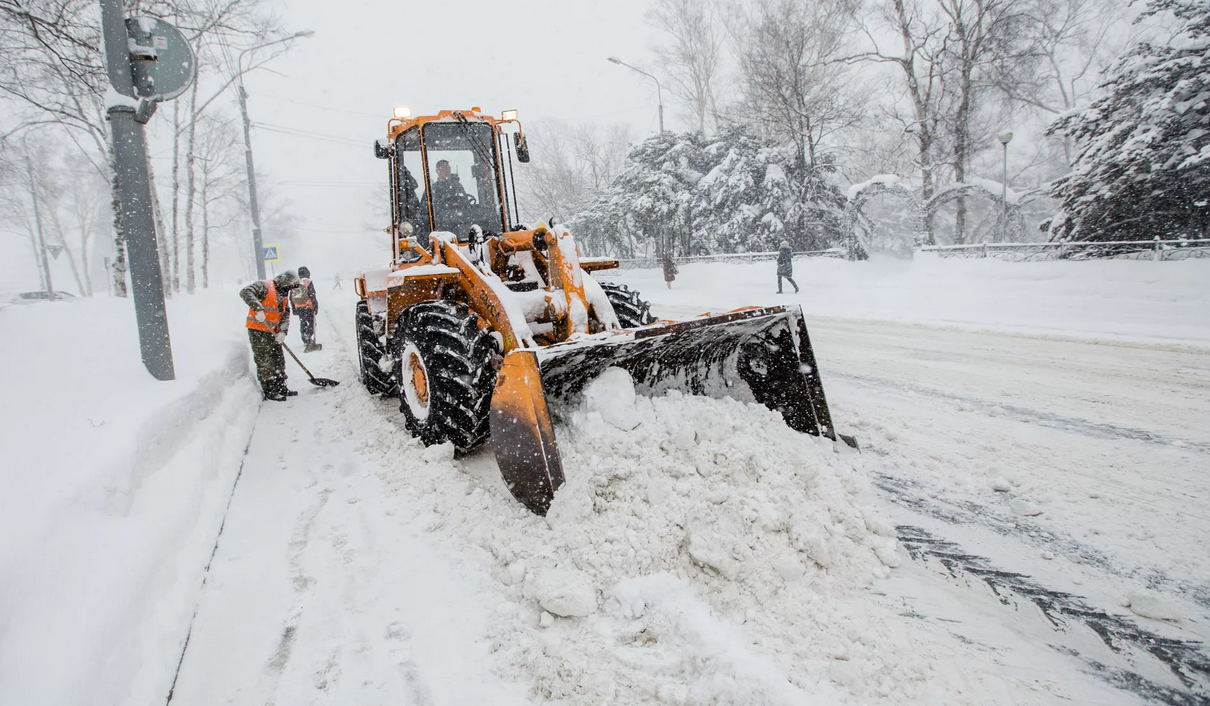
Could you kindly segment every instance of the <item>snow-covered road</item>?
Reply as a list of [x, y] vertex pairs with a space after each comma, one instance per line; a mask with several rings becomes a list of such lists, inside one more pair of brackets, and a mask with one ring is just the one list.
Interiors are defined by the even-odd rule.
[[[772, 507], [777, 475], [749, 486], [744, 470], [778, 461], [789, 451], [760, 412], [678, 399], [656, 404], [638, 436], [574, 423], [560, 428], [572, 493], [547, 523], [528, 514], [506, 495], [488, 449], [452, 462], [447, 447], [421, 448], [403, 432], [393, 401], [373, 399], [356, 385], [350, 301], [330, 302], [323, 352], [306, 358], [317, 373], [345, 380], [337, 390], [312, 389], [294, 374], [300, 397], [263, 408], [197, 613], [172, 702], [185, 704], [374, 703], [798, 703], [1205, 703], [1210, 661], [1194, 640], [1207, 638], [1206, 477], [1210, 351], [1198, 348], [809, 316], [810, 329], [837, 425], [862, 440], [861, 456], [838, 457], [802, 447], [812, 467], [829, 468], [810, 490], [809, 518], [853, 538], [831, 546], [830, 570], [784, 562], [803, 551], [774, 511], [725, 543], [694, 549], [694, 543], [733, 526], [727, 507]], [[600, 605], [586, 618], [550, 618], [549, 577], [585, 582]], [[877, 531], [854, 534], [847, 515], [857, 512], [874, 531], [889, 519], [901, 544], [901, 567], [888, 573], [861, 544], [878, 546]], [[1131, 594], [1158, 599], [1180, 619], [1160, 622], [1133, 614], [1123, 604]], [[684, 453], [700, 455], [698, 434], [716, 443], [713, 470], [678, 476]], [[679, 317], [713, 307], [707, 290], [693, 308], [651, 289], [657, 314]], [[876, 496], [864, 495], [848, 464], [873, 482]], [[762, 439], [727, 439], [747, 427], [761, 429]], [[694, 532], [703, 519], [715, 522], [710, 536]]]

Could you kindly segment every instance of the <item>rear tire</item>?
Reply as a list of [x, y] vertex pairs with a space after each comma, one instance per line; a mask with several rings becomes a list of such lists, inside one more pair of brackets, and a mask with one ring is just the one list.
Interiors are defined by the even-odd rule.
[[400, 407], [407, 429], [426, 445], [452, 442], [458, 455], [468, 453], [489, 437], [489, 411], [497, 370], [497, 350], [488, 330], [478, 327], [479, 317], [464, 304], [441, 300], [417, 303], [406, 309], [398, 318], [392, 353], [399, 384]]
[[383, 372], [381, 362], [387, 359], [387, 351], [382, 342], [382, 320], [376, 317], [369, 311], [367, 302], [363, 300], [357, 303], [355, 320], [359, 359], [360, 381], [372, 395], [390, 396], [396, 393], [396, 384], [393, 372]]
[[650, 313], [650, 304], [642, 299], [638, 293], [630, 290], [628, 285], [605, 282], [601, 282], [600, 285], [612, 305], [620, 325], [626, 329], [635, 328], [655, 323], [657, 319]]

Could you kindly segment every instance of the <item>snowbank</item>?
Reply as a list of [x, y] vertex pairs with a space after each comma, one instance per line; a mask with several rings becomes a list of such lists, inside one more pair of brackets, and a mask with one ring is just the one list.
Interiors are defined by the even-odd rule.
[[655, 314], [685, 316], [711, 309], [716, 311], [757, 304], [799, 303], [808, 315], [952, 325], [1084, 338], [1160, 339], [1205, 345], [1210, 342], [1210, 260], [1163, 262], [1115, 260], [1068, 262], [1007, 262], [994, 259], [943, 259], [922, 253], [911, 261], [878, 256], [867, 262], [850, 262], [828, 258], [795, 260], [794, 274], [802, 292], [777, 296], [774, 263], [706, 263], [682, 265], [670, 292], [665, 288], [660, 270], [631, 270], [598, 272], [600, 278], [626, 283], [656, 304]]
[[[374, 458], [400, 519], [462, 561], [465, 572], [481, 581], [483, 601], [493, 615], [489, 638], [499, 674], [510, 681], [528, 682], [534, 698], [567, 705], [672, 703], [795, 704], [814, 698], [862, 703], [883, 696], [891, 703], [918, 703], [937, 659], [936, 646], [912, 634], [893, 613], [869, 602], [865, 589], [898, 564], [893, 528], [879, 513], [864, 472], [862, 456], [788, 429], [779, 415], [759, 405], [670, 393], [656, 398], [624, 394], [613, 380], [589, 401], [561, 410], [557, 436], [567, 478], [546, 519], [533, 516], [507, 495], [488, 449], [456, 462], [448, 445], [423, 449], [391, 420], [393, 401], [375, 401], [355, 387], [339, 388], [338, 419]], [[951, 704], [970, 701], [951, 691]]]
[[0, 409], [0, 442], [5, 461], [0, 474], [0, 704], [147, 703], [165, 697], [207, 559], [258, 407], [259, 394], [248, 376], [249, 357], [241, 323], [246, 310], [231, 290], [170, 301], [169, 316], [178, 380], [164, 384], [149, 377], [140, 361], [131, 301], [105, 298], [7, 308], [0, 313], [0, 360], [5, 368], [5, 404]]

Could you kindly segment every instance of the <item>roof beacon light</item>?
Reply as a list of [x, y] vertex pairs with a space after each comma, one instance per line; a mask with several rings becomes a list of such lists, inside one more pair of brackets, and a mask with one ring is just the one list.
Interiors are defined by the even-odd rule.
[[502, 120], [507, 121], [514, 121], [518, 119], [518, 110], [504, 110], [502, 113]]
[[398, 106], [393, 109], [393, 116], [398, 119], [405, 119], [410, 118], [412, 114], [409, 106]]

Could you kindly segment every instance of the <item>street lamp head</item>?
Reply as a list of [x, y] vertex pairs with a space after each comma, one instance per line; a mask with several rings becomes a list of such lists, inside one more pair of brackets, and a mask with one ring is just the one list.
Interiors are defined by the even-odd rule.
[[999, 135], [997, 139], [1001, 144], [1006, 146], [1012, 140], [1013, 136], [1013, 132], [1006, 132]]
[[608, 61], [615, 64], [622, 64], [621, 60], [616, 57], [610, 56], [612, 57], [608, 57]]
[[294, 36], [298, 38], [305, 38], [314, 36], [315, 32], [314, 30], [307, 30], [303, 31], [297, 32]]

